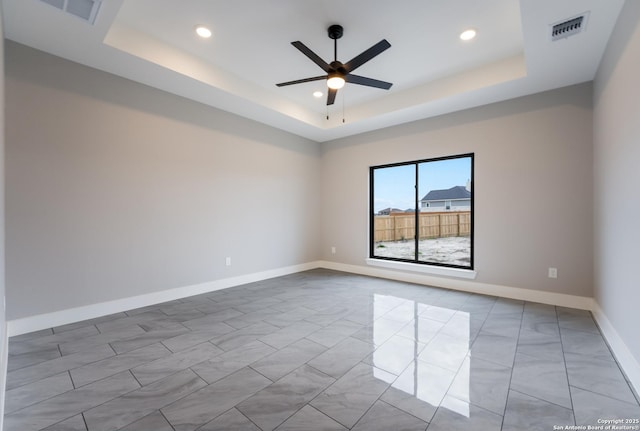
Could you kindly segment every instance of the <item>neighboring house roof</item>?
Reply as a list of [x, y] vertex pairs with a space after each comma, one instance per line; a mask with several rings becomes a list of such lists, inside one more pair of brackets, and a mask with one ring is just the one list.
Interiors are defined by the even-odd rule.
[[386, 208], [379, 211], [378, 210], [378, 214], [388, 214], [394, 212], [403, 212], [403, 210], [402, 209], [394, 208]]
[[449, 189], [435, 190], [430, 191], [421, 201], [438, 201], [443, 200], [464, 199], [468, 199], [471, 197], [471, 193], [463, 186], [455, 186]]

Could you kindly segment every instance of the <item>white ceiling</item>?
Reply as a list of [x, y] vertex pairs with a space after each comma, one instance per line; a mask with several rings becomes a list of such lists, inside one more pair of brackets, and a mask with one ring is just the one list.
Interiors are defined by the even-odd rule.
[[[103, 0], [94, 26], [38, 0], [2, 0], [5, 34], [8, 39], [280, 128], [320, 142], [519, 96], [592, 80], [624, 0], [403, 0], [399, 2], [367, 0]], [[393, 46], [358, 69], [356, 74], [394, 83], [390, 91], [350, 84], [338, 92], [335, 105], [326, 107], [326, 95], [319, 99], [311, 95], [316, 90], [327, 91], [324, 80], [285, 87], [275, 87], [275, 83], [320, 75], [324, 72], [289, 43], [298, 39], [329, 63], [333, 58], [333, 42], [326, 34], [331, 23], [344, 26], [344, 36], [338, 40], [338, 59], [344, 63], [384, 38]], [[556, 42], [550, 42], [550, 25], [589, 11], [585, 32]], [[206, 41], [196, 36], [193, 28], [199, 24], [209, 25], [215, 35]], [[463, 43], [457, 36], [468, 27], [478, 30], [477, 38]]]

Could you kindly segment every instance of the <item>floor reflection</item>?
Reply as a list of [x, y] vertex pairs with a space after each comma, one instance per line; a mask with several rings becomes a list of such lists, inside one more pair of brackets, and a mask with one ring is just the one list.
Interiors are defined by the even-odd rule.
[[[389, 295], [373, 294], [373, 317], [371, 338], [376, 348], [371, 357], [374, 377], [387, 381], [389, 372], [399, 377], [393, 381], [388, 381], [394, 389], [414, 397], [416, 401], [424, 402], [434, 409], [441, 404], [456, 375], [457, 402], [449, 402], [444, 406], [453, 410], [458, 414], [469, 418], [469, 404], [463, 400], [469, 400], [471, 324], [470, 313], [462, 311], [430, 305]], [[406, 322], [399, 331], [398, 322]]]

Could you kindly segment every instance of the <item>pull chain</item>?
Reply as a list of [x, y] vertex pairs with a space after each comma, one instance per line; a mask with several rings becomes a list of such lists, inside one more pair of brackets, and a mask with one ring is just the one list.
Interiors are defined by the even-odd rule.
[[[346, 123], [345, 116], [345, 102], [344, 89], [341, 93], [342, 103], [342, 122], [343, 124]], [[330, 119], [329, 112], [329, 105], [326, 105], [326, 119], [327, 121]]]

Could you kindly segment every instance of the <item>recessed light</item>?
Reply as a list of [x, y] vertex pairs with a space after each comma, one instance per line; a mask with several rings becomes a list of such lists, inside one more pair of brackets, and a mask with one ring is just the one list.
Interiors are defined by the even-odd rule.
[[206, 26], [200, 25], [195, 27], [195, 31], [197, 35], [203, 38], [210, 38], [212, 35], [212, 31], [208, 28]]
[[313, 96], [317, 98], [321, 98], [323, 95], [324, 94], [320, 91], [315, 91], [313, 94]]
[[476, 30], [472, 29], [468, 29], [464, 31], [459, 36], [461, 40], [466, 41], [471, 40], [475, 38], [477, 33]]

